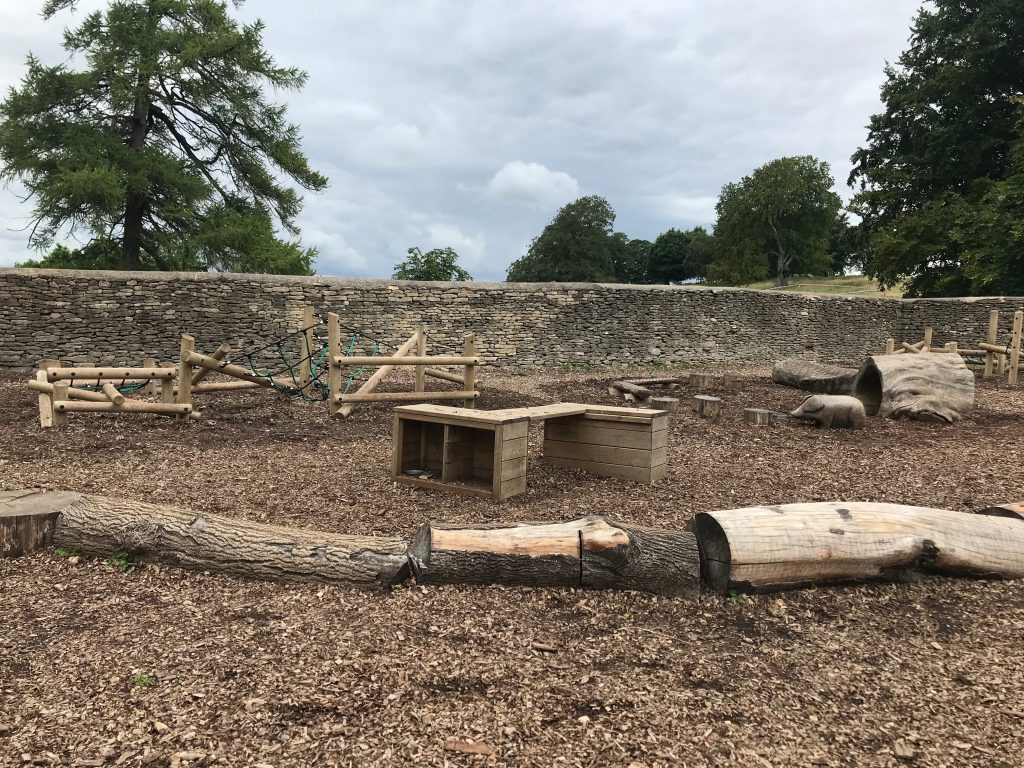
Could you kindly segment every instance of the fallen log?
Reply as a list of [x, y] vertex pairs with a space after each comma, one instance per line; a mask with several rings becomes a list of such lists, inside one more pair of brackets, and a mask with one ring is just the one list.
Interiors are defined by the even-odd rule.
[[609, 389], [617, 391], [623, 395], [630, 395], [638, 401], [645, 401], [653, 396], [653, 392], [648, 388], [632, 382], [626, 381], [614, 381], [609, 384]]
[[432, 523], [422, 526], [410, 548], [410, 566], [418, 582], [425, 584], [489, 584], [629, 589], [665, 594], [690, 593], [699, 587], [699, 563], [696, 542], [692, 533], [627, 525], [598, 517], [591, 516], [568, 522], [545, 524], [501, 524], [477, 526], [454, 526]]
[[1016, 519], [902, 505], [865, 502], [820, 502], [744, 508], [697, 514], [692, 527], [700, 546], [702, 580], [715, 591], [771, 591], [815, 584], [881, 579], [895, 580], [912, 571], [1015, 579], [1024, 576], [1024, 523]]
[[980, 510], [978, 514], [1006, 517], [1024, 521], [1024, 502], [1018, 503], [1008, 503], [990, 507]]
[[806, 391], [824, 394], [850, 394], [853, 389], [853, 384], [858, 369], [837, 366], [799, 358], [788, 358], [775, 363], [772, 370], [772, 380], [776, 383], [797, 388]]
[[867, 415], [894, 418], [900, 417], [952, 423], [973, 407], [975, 392], [975, 378], [961, 356], [953, 354], [914, 354], [899, 356], [879, 355], [868, 357], [854, 380], [853, 395], [864, 403]]
[[35, 532], [28, 538], [86, 555], [102, 557], [123, 553], [138, 561], [164, 563], [188, 569], [215, 572], [265, 580], [321, 582], [357, 587], [387, 587], [407, 577], [407, 542], [403, 539], [346, 535], [252, 523], [204, 513], [198, 513], [167, 506], [110, 499], [85, 494], [20, 491], [17, 498], [0, 504], [0, 541], [10, 540], [32, 520]]

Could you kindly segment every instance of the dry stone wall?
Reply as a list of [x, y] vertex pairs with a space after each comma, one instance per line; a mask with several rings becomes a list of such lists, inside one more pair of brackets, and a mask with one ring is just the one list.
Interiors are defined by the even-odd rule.
[[1013, 309], [1024, 307], [1024, 299], [900, 300], [865, 297], [824, 297], [722, 288], [580, 284], [441, 283], [202, 273], [143, 273], [0, 269], [0, 368], [29, 367], [45, 356], [75, 362], [136, 363], [146, 356], [175, 360], [181, 332], [195, 336], [199, 350], [211, 350], [225, 340], [237, 351], [260, 347], [299, 327], [303, 305], [312, 304], [321, 315], [335, 310], [345, 326], [393, 343], [406, 338], [421, 321], [427, 326], [433, 351], [456, 347], [466, 332], [475, 331], [481, 356], [491, 364], [545, 366], [567, 363], [612, 366], [657, 360], [665, 363], [767, 361], [794, 355], [837, 361], [855, 361], [868, 352], [884, 350], [885, 338], [920, 339], [924, 324], [934, 325], [936, 344], [951, 340], [973, 345], [984, 337], [989, 308], [1003, 309], [1003, 324], [1008, 331]]

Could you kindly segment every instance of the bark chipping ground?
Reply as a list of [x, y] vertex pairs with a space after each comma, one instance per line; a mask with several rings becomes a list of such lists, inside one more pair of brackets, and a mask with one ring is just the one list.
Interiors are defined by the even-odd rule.
[[[824, 588], [749, 598], [664, 599], [638, 593], [404, 585], [387, 595], [326, 587], [250, 582], [145, 565], [128, 569], [46, 553], [0, 564], [0, 765], [294, 766], [331, 765], [801, 766], [1020, 766], [1024, 747], [1024, 585], [927, 577], [910, 583]], [[886, 501], [968, 511], [1024, 497], [1024, 390], [981, 381], [977, 408], [954, 426], [870, 419], [862, 431], [819, 431], [794, 422], [759, 428], [742, 423], [745, 406], [792, 411], [804, 394], [770, 383], [766, 369], [746, 368], [738, 385], [710, 393], [724, 398], [718, 422], [699, 419], [685, 406], [670, 422], [669, 477], [650, 487], [542, 465], [539, 426], [531, 429], [529, 491], [503, 504], [396, 486], [389, 480], [390, 408], [364, 405], [347, 422], [330, 422], [323, 404], [290, 403], [265, 392], [196, 397], [209, 419], [185, 426], [155, 417], [72, 415], [67, 428], [39, 431], [35, 400], [18, 373], [0, 375], [0, 489], [40, 486], [151, 501], [263, 522], [353, 533], [411, 536], [422, 522], [554, 521], [594, 513], [649, 526], [682, 527], [697, 511], [763, 504], [840, 499]], [[488, 371], [479, 407], [488, 409], [568, 401], [623, 404], [606, 394], [612, 376], [589, 371], [516, 375]], [[631, 371], [628, 376], [665, 375], [661, 369]]]

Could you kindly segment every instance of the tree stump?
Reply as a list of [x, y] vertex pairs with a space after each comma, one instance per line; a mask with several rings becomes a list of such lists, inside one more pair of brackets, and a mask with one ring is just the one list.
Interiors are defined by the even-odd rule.
[[790, 358], [775, 363], [772, 370], [772, 380], [777, 383], [811, 392], [825, 394], [852, 394], [854, 380], [858, 369], [841, 367], [798, 358]]
[[698, 416], [708, 419], [719, 419], [721, 411], [721, 398], [704, 395], [696, 395], [694, 398], [694, 406]]
[[690, 593], [698, 589], [699, 559], [695, 538], [691, 532], [656, 529], [623, 524], [596, 516], [590, 516], [573, 521], [549, 524], [504, 524], [469, 526], [452, 526], [430, 523], [422, 527], [409, 549], [410, 564], [417, 581], [424, 584], [489, 584], [631, 589], [664, 594]]
[[853, 395], [863, 402], [867, 415], [894, 418], [901, 417], [950, 423], [959, 419], [962, 414], [973, 407], [975, 388], [975, 377], [959, 354], [929, 354], [877, 355], [867, 358], [854, 381]]
[[737, 387], [741, 384], [742, 378], [741, 374], [731, 373], [727, 373], [723, 375], [722, 380], [723, 386], [727, 388]]
[[713, 374], [707, 373], [691, 373], [688, 380], [689, 386], [699, 391], [706, 391], [714, 388], [715, 378]]
[[672, 397], [652, 397], [650, 401], [651, 408], [658, 410], [664, 410], [670, 413], [677, 413], [680, 399]]
[[749, 408], [745, 408], [743, 412], [745, 422], [749, 424], [761, 426], [762, 425], [769, 425], [772, 421], [772, 412], [765, 409]]

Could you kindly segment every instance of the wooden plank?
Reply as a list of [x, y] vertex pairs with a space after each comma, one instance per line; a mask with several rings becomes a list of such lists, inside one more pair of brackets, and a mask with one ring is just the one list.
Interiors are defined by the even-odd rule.
[[522, 416], [510, 415], [504, 410], [488, 411], [481, 411], [454, 406], [443, 406], [424, 403], [424, 404], [396, 406], [395, 411], [403, 414], [414, 415], [418, 418], [427, 415], [444, 417], [475, 422], [497, 424], [522, 420]]
[[616, 429], [603, 426], [591, 426], [592, 422], [564, 423], [557, 421], [549, 421], [545, 426], [545, 441], [550, 440], [596, 444], [601, 445], [615, 445], [628, 448], [649, 449], [666, 447], [668, 430], [648, 430]]
[[517, 438], [504, 438], [502, 448], [503, 460], [516, 459], [527, 456], [528, 450], [528, 437], [525, 436]]
[[502, 492], [504, 497], [508, 497], [508, 488], [504, 486], [504, 483], [512, 479], [525, 476], [527, 472], [528, 457], [524, 456], [512, 459], [503, 459], [501, 466], [501, 480], [503, 485]]
[[522, 476], [508, 479], [502, 482], [503, 500], [516, 495], [519, 495], [525, 492], [527, 488], [527, 474]]
[[577, 460], [545, 456], [543, 461], [551, 465], [569, 468], [578, 468], [595, 475], [613, 477], [643, 483], [651, 483], [664, 477], [666, 473], [666, 464], [650, 467], [638, 467]]
[[394, 478], [395, 482], [408, 485], [479, 497], [490, 497], [494, 494], [490, 489], [481, 485], [447, 483], [431, 479], [425, 480], [406, 475], [400, 475]]
[[559, 458], [591, 462], [629, 466], [650, 467], [667, 462], [667, 448], [645, 449], [626, 448], [610, 445], [599, 445], [551, 440], [544, 440], [544, 455]]

